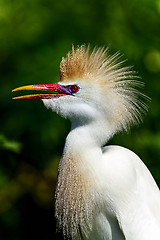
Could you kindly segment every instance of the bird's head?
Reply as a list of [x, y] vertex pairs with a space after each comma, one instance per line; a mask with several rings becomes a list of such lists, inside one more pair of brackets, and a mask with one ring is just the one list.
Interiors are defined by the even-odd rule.
[[46, 107], [50, 108], [65, 117], [81, 122], [93, 121], [96, 119], [104, 119], [112, 125], [115, 132], [123, 129], [127, 130], [130, 125], [137, 123], [141, 118], [141, 112], [145, 110], [146, 106], [141, 99], [145, 96], [135, 88], [144, 85], [135, 79], [134, 73], [130, 67], [121, 66], [124, 61], [119, 61], [121, 55], [117, 53], [111, 56], [108, 53], [108, 49], [100, 48], [94, 49], [90, 54], [90, 48], [83, 45], [76, 48], [72, 47], [72, 51], [67, 54], [66, 58], [62, 58], [60, 66], [60, 82], [51, 84], [44, 84], [24, 86], [15, 89], [12, 91], [23, 90], [37, 90], [50, 91], [50, 93], [36, 94], [16, 97], [13, 99], [42, 99]]

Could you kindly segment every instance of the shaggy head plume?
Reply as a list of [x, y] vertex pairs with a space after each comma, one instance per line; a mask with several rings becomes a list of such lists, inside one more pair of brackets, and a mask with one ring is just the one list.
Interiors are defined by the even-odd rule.
[[118, 52], [113, 55], [109, 55], [108, 49], [102, 48], [95, 48], [91, 53], [89, 46], [82, 45], [82, 46], [76, 48], [76, 50], [72, 45], [72, 51], [67, 54], [66, 58], [62, 58], [60, 66], [60, 78], [62, 82], [83, 81], [88, 82], [91, 86], [93, 83], [97, 85], [101, 92], [102, 100], [105, 106], [104, 112], [108, 113], [106, 117], [107, 117], [113, 125], [114, 133], [118, 131], [124, 130], [128, 130], [131, 125], [139, 123], [142, 119], [142, 113], [146, 112], [147, 108], [143, 100], [147, 97], [137, 89], [143, 87], [143, 83], [139, 81], [134, 71], [132, 71], [130, 66], [123, 66], [125, 61], [120, 60], [122, 55]]

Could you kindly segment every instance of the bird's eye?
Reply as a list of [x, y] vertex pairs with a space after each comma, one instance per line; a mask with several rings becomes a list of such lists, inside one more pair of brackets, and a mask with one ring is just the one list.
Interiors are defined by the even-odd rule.
[[79, 89], [80, 88], [76, 85], [72, 85], [71, 87], [71, 91], [74, 93], [76, 93]]

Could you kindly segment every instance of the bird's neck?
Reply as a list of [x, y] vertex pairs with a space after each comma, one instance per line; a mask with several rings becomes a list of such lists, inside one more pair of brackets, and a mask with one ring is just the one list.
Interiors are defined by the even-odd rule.
[[108, 126], [106, 122], [101, 120], [102, 121], [95, 122], [91, 122], [87, 124], [83, 125], [83, 124], [72, 123], [71, 131], [69, 133], [66, 139], [63, 155], [62, 161], [67, 158], [70, 157], [74, 160], [74, 158], [76, 162], [77, 160], [83, 164], [84, 163], [87, 167], [87, 163], [89, 163], [89, 167], [91, 162], [92, 165], [95, 158], [95, 161], [100, 158], [100, 154], [102, 154], [102, 148], [113, 134], [113, 131], [111, 131], [111, 127]]
[[97, 161], [101, 160], [102, 154], [101, 146], [105, 143], [105, 141], [110, 134], [105, 133], [105, 130], [103, 130], [104, 125], [102, 122], [97, 124], [98, 126], [94, 123], [82, 125], [73, 124], [70, 132], [67, 137], [64, 149], [63, 156], [59, 168], [59, 172], [57, 188], [56, 193], [56, 216], [58, 220], [59, 224], [63, 226], [64, 232], [66, 235], [68, 230], [75, 240], [78, 233], [79, 226], [83, 234], [87, 236], [88, 232], [92, 229], [92, 220], [99, 208], [97, 205], [97, 198], [100, 205], [101, 200], [101, 196], [99, 193], [97, 185], [100, 182], [99, 177], [97, 174], [98, 169]]
[[65, 164], [69, 164], [69, 160], [73, 164], [75, 169], [81, 169], [82, 171], [84, 165], [86, 169], [90, 170], [90, 166], [93, 164], [94, 160], [96, 161], [100, 156], [102, 154], [101, 145], [98, 140], [98, 135], [95, 130], [94, 127], [86, 126], [76, 126], [76, 128], [74, 124], [74, 127], [72, 126], [71, 130], [66, 139], [62, 160], [62, 162], [65, 162]]
[[72, 146], [85, 147], [89, 148], [89, 146], [100, 147], [100, 148], [106, 144], [109, 139], [113, 136], [114, 132], [112, 125], [104, 119], [97, 119], [99, 120], [92, 121], [88, 123], [83, 124], [82, 122], [72, 122], [71, 130], [67, 137], [66, 142], [66, 143], [68, 147], [68, 143]]

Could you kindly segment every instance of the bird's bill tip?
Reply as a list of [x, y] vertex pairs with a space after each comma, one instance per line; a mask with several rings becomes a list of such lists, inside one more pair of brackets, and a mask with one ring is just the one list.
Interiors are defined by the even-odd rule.
[[26, 85], [28, 86], [24, 86], [13, 89], [12, 92], [16, 91], [25, 90], [36, 90], [34, 86], [38, 86], [36, 85]]
[[[27, 95], [15, 97], [11, 98], [15, 100], [20, 99], [38, 99], [47, 98], [47, 97], [49, 98], [49, 96], [48, 95], [51, 95], [51, 94], [30, 94], [32, 95]], [[42, 95], [46, 95], [48, 96], [46, 97], [44, 96]]]

